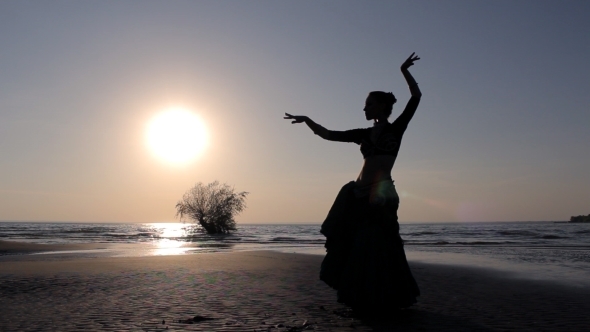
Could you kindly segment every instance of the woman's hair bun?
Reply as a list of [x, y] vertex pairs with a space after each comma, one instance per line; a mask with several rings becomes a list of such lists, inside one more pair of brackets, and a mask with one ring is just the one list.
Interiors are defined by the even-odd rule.
[[391, 106], [397, 102], [397, 100], [393, 94], [392, 92], [377, 91], [373, 91], [369, 93], [369, 97], [370, 96], [374, 98], [379, 102], [387, 104]]
[[387, 101], [390, 101], [392, 105], [396, 103], [397, 101], [397, 100], [393, 94], [392, 92], [387, 92], [386, 94], [389, 100]]
[[369, 96], [374, 98], [379, 102], [384, 104], [387, 106], [385, 110], [385, 111], [388, 117], [391, 114], [393, 105], [397, 102], [397, 100], [393, 94], [392, 92], [377, 91], [373, 91], [369, 93]]

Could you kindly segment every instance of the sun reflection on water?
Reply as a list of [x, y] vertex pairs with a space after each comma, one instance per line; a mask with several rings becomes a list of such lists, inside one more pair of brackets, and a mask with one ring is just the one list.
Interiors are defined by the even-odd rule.
[[156, 242], [154, 248], [151, 253], [153, 255], [175, 255], [184, 254], [192, 248], [184, 247], [185, 242], [174, 240], [165, 239]]
[[198, 229], [196, 225], [188, 223], [153, 223], [145, 225], [147, 229], [153, 235], [147, 255], [178, 255], [196, 253], [225, 251], [234, 249], [235, 244], [231, 243], [225, 243], [226, 237], [222, 236], [207, 234]]
[[152, 223], [148, 224], [150, 228], [159, 233], [159, 237], [168, 239], [177, 238], [184, 238], [188, 236], [192, 225], [183, 223]]
[[153, 223], [148, 225], [158, 233], [157, 240], [153, 242], [154, 248], [150, 251], [150, 255], [176, 255], [185, 254], [196, 249], [187, 240], [190, 235], [191, 229], [191, 225], [180, 223]]

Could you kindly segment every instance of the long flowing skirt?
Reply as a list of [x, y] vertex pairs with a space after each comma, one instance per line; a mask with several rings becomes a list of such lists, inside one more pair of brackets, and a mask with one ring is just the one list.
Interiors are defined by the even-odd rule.
[[399, 231], [397, 212], [399, 200], [392, 180], [385, 180], [367, 187], [358, 187], [355, 182], [351, 182], [342, 187], [326, 219], [322, 225], [321, 232], [327, 237], [325, 246], [327, 253], [321, 265], [320, 279], [337, 290], [338, 301], [347, 304], [354, 309], [374, 311], [408, 307], [416, 302], [416, 298], [421, 293], [408, 265]]

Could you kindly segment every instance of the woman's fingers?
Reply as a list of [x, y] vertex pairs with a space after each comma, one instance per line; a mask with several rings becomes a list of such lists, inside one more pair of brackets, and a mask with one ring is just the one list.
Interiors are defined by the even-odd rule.
[[304, 121], [304, 116], [295, 116], [288, 113], [285, 113], [286, 117], [285, 115], [284, 119], [289, 119], [294, 121], [290, 122], [294, 124], [296, 123], [300, 123]]
[[402, 68], [407, 68], [413, 65], [414, 65], [414, 61], [421, 59], [416, 55], [415, 56], [415, 52], [413, 52], [406, 60], [402, 65]]
[[415, 56], [415, 52], [413, 52], [408, 58], [406, 61], [413, 61], [421, 59], [416, 55]]
[[406, 68], [406, 69], [413, 65], [414, 65], [414, 61], [420, 60], [420, 59], [416, 54], [415, 56], [415, 52], [413, 52], [407, 60], [402, 64], [402, 68]]

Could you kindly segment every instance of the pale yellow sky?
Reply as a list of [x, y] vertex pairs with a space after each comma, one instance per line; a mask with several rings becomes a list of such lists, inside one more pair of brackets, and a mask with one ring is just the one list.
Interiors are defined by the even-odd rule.
[[[0, 220], [108, 222], [174, 222], [175, 204], [194, 183], [218, 180], [249, 192], [246, 211], [237, 217], [238, 223], [321, 223], [341, 186], [355, 179], [363, 161], [357, 145], [322, 141], [303, 125], [293, 125], [282, 119], [284, 112], [307, 115], [328, 128], [338, 130], [369, 127], [361, 111], [366, 95], [371, 90], [393, 91], [399, 100], [391, 118], [396, 116], [410, 96], [398, 66], [414, 50], [422, 59], [411, 69], [425, 96], [407, 131], [392, 175], [401, 196], [400, 222], [566, 220], [572, 215], [589, 214], [590, 157], [587, 152], [590, 97], [589, 37], [586, 2], [468, 2], [375, 2], [371, 7], [356, 1], [298, 2], [209, 2], [141, 2], [22, 3], [0, 2], [0, 154]], [[153, 116], [175, 105], [197, 113], [207, 126], [210, 142], [201, 156], [189, 165], [174, 166], [157, 159], [146, 146], [145, 127]]]

